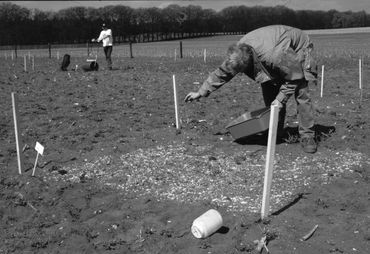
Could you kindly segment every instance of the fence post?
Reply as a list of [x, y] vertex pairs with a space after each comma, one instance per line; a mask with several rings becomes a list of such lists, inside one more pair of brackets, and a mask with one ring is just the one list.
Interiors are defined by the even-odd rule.
[[182, 45], [182, 41], [180, 41], [180, 58], [183, 58], [183, 54]]
[[130, 49], [130, 58], [133, 58], [132, 46], [132, 42], [129, 43]]
[[49, 58], [51, 58], [51, 45], [52, 44], [48, 43], [49, 54]]

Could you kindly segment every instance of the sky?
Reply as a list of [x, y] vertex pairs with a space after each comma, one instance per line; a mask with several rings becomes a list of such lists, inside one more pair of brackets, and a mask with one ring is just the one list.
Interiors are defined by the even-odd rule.
[[80, 6], [99, 8], [108, 5], [123, 5], [135, 8], [144, 7], [142, 8], [154, 7], [163, 8], [171, 4], [176, 4], [181, 6], [196, 5], [200, 6], [204, 9], [210, 8], [218, 11], [228, 6], [243, 5], [250, 7], [258, 5], [263, 6], [270, 6], [283, 5], [294, 10], [320, 10], [327, 11], [333, 9], [340, 11], [364, 11], [370, 14], [370, 0], [202, 0], [204, 1], [197, 0], [185, 1], [181, 0], [173, 1], [162, 1], [158, 0], [146, 1], [129, 1], [125, 0], [121, 1], [108, 1], [102, 0], [100, 1], [8, 1], [16, 4], [31, 9], [35, 8], [46, 11], [57, 11], [64, 8]]

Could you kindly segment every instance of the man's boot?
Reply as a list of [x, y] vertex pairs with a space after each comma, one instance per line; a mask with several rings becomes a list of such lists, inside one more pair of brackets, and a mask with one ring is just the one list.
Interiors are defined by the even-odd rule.
[[317, 150], [317, 144], [314, 137], [304, 137], [300, 139], [300, 141], [303, 151], [307, 153], [315, 153]]

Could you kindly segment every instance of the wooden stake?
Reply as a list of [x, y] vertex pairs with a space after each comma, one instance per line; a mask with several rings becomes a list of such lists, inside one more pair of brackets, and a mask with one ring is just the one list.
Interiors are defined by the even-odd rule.
[[266, 158], [265, 172], [264, 181], [263, 195], [261, 213], [261, 218], [264, 219], [268, 216], [270, 208], [269, 201], [270, 203], [270, 192], [272, 180], [273, 172], [274, 157], [276, 144], [277, 127], [278, 123], [278, 117], [279, 111], [278, 106], [273, 105], [271, 108], [269, 126], [268, 138], [268, 142]]
[[321, 81], [321, 92], [320, 96], [323, 97], [323, 93], [324, 83], [324, 65], [322, 65]]
[[17, 156], [18, 168], [19, 174], [22, 174], [22, 161], [21, 146], [20, 133], [19, 128], [20, 130], [18, 119], [18, 111], [17, 98], [16, 93], [12, 92], [11, 95], [12, 99], [13, 113], [14, 124], [15, 132], [16, 144]]
[[34, 72], [35, 67], [35, 63], [34, 54], [32, 57], [32, 69]]
[[175, 62], [177, 58], [177, 49], [175, 47], [174, 58]]
[[173, 82], [174, 96], [175, 110], [176, 124], [176, 128], [179, 129], [180, 129], [179, 117], [178, 110], [178, 105], [177, 90], [175, 78], [175, 75], [173, 75]]
[[26, 73], [27, 69], [27, 64], [26, 55], [24, 55], [24, 70]]
[[362, 89], [362, 60], [360, 57], [359, 62], [359, 88]]
[[204, 49], [204, 61], [206, 64], [206, 57], [207, 53], [206, 49]]
[[180, 58], [183, 58], [183, 52], [182, 41], [180, 41]]
[[39, 153], [37, 152], [36, 160], [35, 161], [33, 170], [32, 175], [33, 177], [35, 175], [35, 171], [37, 164]]
[[362, 105], [363, 96], [362, 81], [363, 77], [362, 76], [362, 60], [360, 57], [359, 62], [359, 80], [360, 96], [360, 108]]
[[129, 43], [130, 54], [130, 58], [133, 58], [132, 46], [132, 42]]
[[60, 57], [59, 56], [59, 51], [57, 51], [57, 59], [58, 61]]

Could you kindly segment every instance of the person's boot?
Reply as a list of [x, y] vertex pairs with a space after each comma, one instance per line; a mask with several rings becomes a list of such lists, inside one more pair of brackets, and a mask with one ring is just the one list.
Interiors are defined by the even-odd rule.
[[300, 141], [303, 151], [307, 153], [315, 153], [317, 150], [317, 144], [314, 137], [304, 137], [300, 139]]

